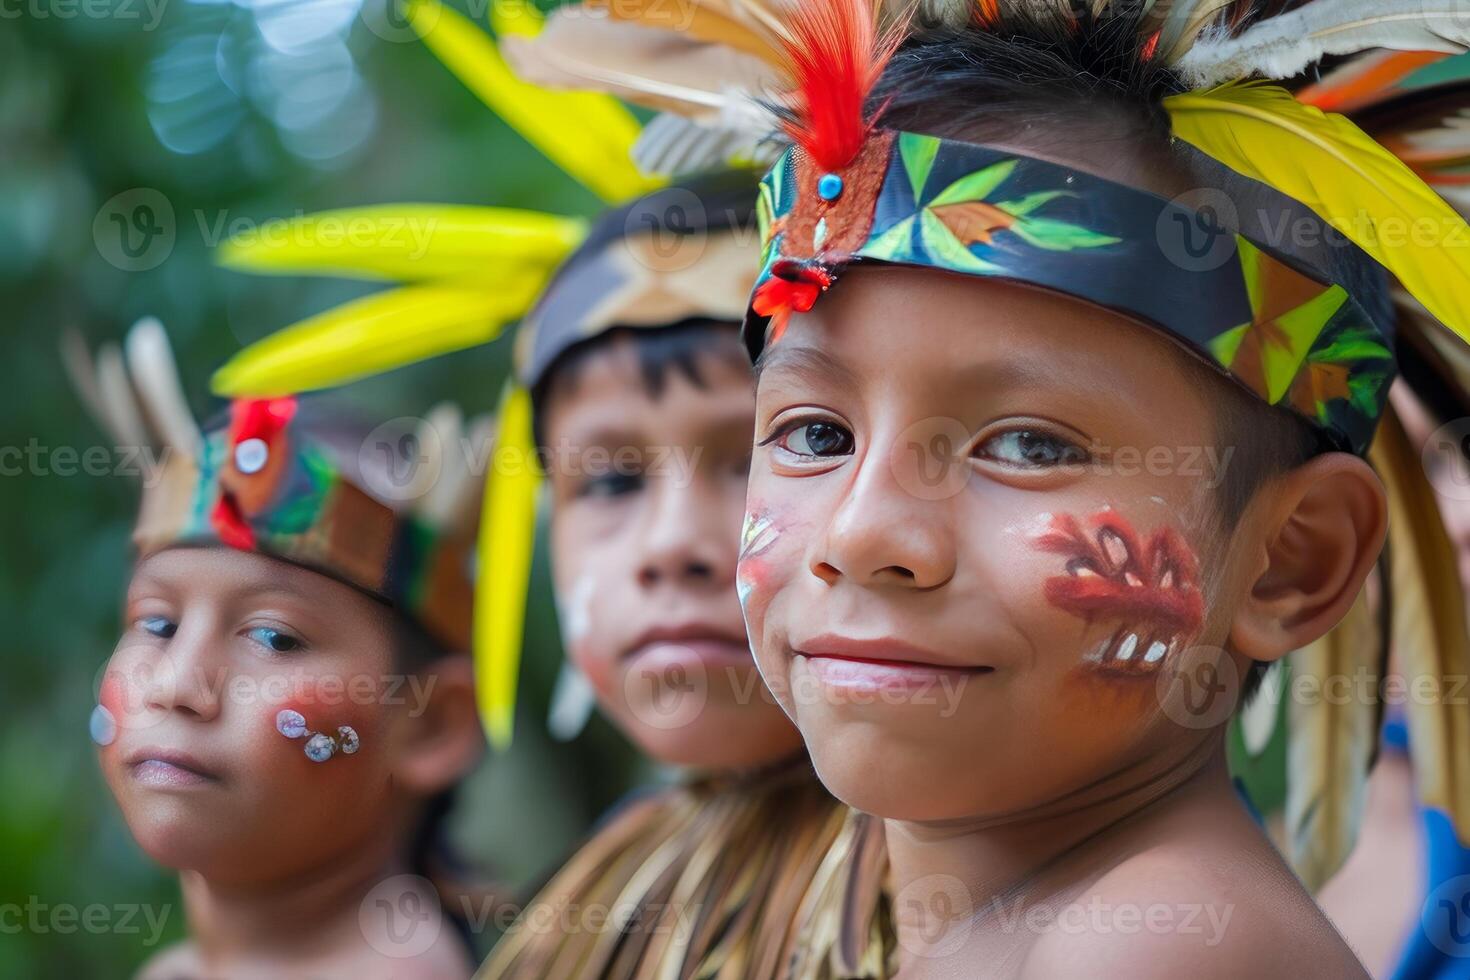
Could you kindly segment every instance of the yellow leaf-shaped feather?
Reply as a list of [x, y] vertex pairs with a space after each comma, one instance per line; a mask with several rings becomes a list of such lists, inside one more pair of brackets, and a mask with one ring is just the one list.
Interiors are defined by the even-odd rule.
[[636, 117], [613, 98], [598, 93], [549, 91], [515, 77], [492, 38], [459, 14], [432, 0], [416, 0], [409, 9], [410, 21], [433, 53], [478, 97], [554, 163], [609, 204], [621, 204], [662, 185], [662, 181], [641, 174], [632, 161], [631, 151], [641, 129]]
[[1165, 100], [1175, 135], [1244, 176], [1251, 177], [1305, 204], [1388, 269], [1417, 300], [1462, 339], [1470, 340], [1470, 230], [1463, 219], [1409, 168], [1344, 117], [1301, 104], [1281, 87], [1262, 83], [1233, 83], [1202, 92], [1173, 96]]
[[249, 233], [234, 236], [220, 247], [216, 258], [221, 264], [244, 271], [279, 274], [325, 274], [394, 281], [468, 278], [489, 273], [505, 276], [507, 266], [520, 269], [547, 268], [559, 264], [586, 235], [585, 220], [516, 209], [430, 204], [395, 204], [326, 211], [267, 222]]
[[493, 746], [505, 749], [511, 741], [517, 680], [534, 543], [536, 498], [539, 479], [532, 429], [532, 411], [529, 392], [513, 384], [507, 387], [499, 413], [499, 435], [486, 480], [484, 509], [478, 538], [474, 620], [474, 650], [477, 697], [482, 720]]
[[490, 24], [498, 37], [513, 35], [524, 37], [535, 37], [544, 25], [545, 17], [531, 0], [499, 0], [489, 5]]
[[411, 286], [382, 292], [339, 306], [284, 329], [240, 351], [214, 374], [211, 387], [219, 395], [266, 397], [331, 387], [449, 352], [467, 348], [493, 340], [510, 321], [519, 320], [544, 284], [545, 275], [515, 278], [497, 290], [488, 290], [481, 284], [438, 284]]

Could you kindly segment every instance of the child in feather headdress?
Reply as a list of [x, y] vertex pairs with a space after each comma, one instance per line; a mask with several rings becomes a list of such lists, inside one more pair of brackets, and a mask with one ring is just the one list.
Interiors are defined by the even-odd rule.
[[[616, 726], [656, 763], [684, 770], [673, 787], [636, 796], [617, 808], [526, 907], [481, 971], [481, 977], [728, 975], [755, 978], [883, 975], [882, 922], [872, 920], [881, 866], [870, 825], [853, 819], [815, 780], [796, 731], [759, 680], [747, 644], [735, 583], [753, 420], [752, 380], [736, 328], [752, 279], [750, 177], [742, 174], [651, 194], [599, 218], [585, 242], [562, 266], [518, 337], [518, 376], [532, 396], [535, 438], [547, 465], [552, 561], [565, 648], [577, 679]], [[583, 917], [602, 907], [616, 924], [599, 927]]]
[[455, 786], [483, 750], [467, 650], [470, 602], [468, 562], [475, 487], [461, 481], [470, 506], [445, 481], [433, 496], [436, 512], [400, 506], [406, 497], [361, 429], [290, 397], [236, 401], [226, 419], [200, 430], [189, 414], [160, 325], [147, 319], [128, 335], [128, 372], [116, 349], [105, 350], [95, 375], [82, 348], [70, 348], [75, 377], [100, 421], [122, 444], [161, 446], [164, 466], [145, 492], [134, 536], [138, 556], [128, 582], [123, 633], [103, 672], [90, 726], [102, 769], [132, 836], [151, 859], [178, 872], [191, 936], [147, 963], [143, 977], [259, 976], [464, 977], [472, 971], [469, 949], [455, 924], [463, 909], [442, 905], [433, 879], [455, 871], [442, 864], [441, 827]]
[[[1363, 969], [1302, 887], [1321, 885], [1350, 849], [1376, 732], [1384, 642], [1363, 589], [1390, 527], [1391, 630], [1421, 638], [1411, 670], [1439, 684], [1466, 667], [1462, 597], [1442, 584], [1446, 546], [1423, 476], [1386, 399], [1395, 368], [1394, 337], [1418, 339], [1419, 327], [1395, 324], [1384, 269], [1463, 339], [1470, 278], [1464, 223], [1404, 165], [1344, 120], [1316, 113], [1269, 84], [1202, 90], [1260, 69], [1292, 74], [1322, 56], [1377, 43], [1457, 50], [1465, 25], [1318, 1], [1278, 18], [1285, 4], [931, 4], [928, 23], [880, 35], [866, 3], [814, 0], [787, 22], [758, 2], [686, 19], [687, 37], [661, 38], [670, 63], [723, 43], [727, 54], [643, 83], [630, 68], [607, 84], [735, 136], [747, 123], [722, 92], [757, 88], [794, 142], [762, 186], [763, 266], [744, 331], [758, 368], [756, 442], [739, 579], [748, 629], [763, 677], [798, 725], [824, 784], [853, 807], [886, 818], [903, 976], [1355, 976]], [[1238, 798], [1225, 763], [1225, 727], [1267, 664], [1287, 659], [1306, 690], [1292, 702], [1287, 866]], [[1467, 706], [1440, 697], [1412, 722], [1440, 754], [1420, 791], [1470, 827]], [[556, 54], [596, 28], [564, 21]], [[625, 11], [616, 29], [630, 36], [655, 25]], [[546, 60], [578, 75], [575, 57]]]

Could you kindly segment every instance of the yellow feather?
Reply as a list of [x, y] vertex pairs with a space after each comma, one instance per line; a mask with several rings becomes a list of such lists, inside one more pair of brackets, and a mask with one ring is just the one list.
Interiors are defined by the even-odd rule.
[[1392, 641], [1397, 664], [1409, 691], [1407, 716], [1416, 782], [1423, 805], [1446, 812], [1462, 841], [1470, 842], [1470, 715], [1470, 708], [1455, 682], [1470, 670], [1470, 641], [1454, 547], [1446, 534], [1433, 491], [1425, 475], [1421, 456], [1410, 443], [1402, 425], [1390, 405], [1369, 456], [1387, 487], [1390, 505], [1389, 551], [1392, 606]]
[[1342, 866], [1356, 841], [1364, 804], [1369, 765], [1376, 744], [1378, 711], [1374, 699], [1382, 669], [1382, 653], [1379, 635], [1363, 589], [1343, 620], [1323, 638], [1290, 656], [1293, 678], [1312, 677], [1316, 682], [1314, 697], [1288, 700], [1290, 730], [1286, 810], [1288, 858], [1308, 888], [1315, 891]]
[[1263, 83], [1232, 83], [1206, 91], [1173, 96], [1165, 100], [1175, 135], [1239, 173], [1260, 181], [1303, 203], [1386, 267], [1432, 314], [1462, 338], [1470, 341], [1470, 230], [1460, 216], [1405, 165], [1346, 118], [1298, 103], [1286, 89]]
[[499, 0], [489, 5], [490, 23], [497, 36], [502, 38], [511, 35], [523, 37], [535, 37], [543, 27], [545, 18], [539, 9], [529, 0]]
[[510, 70], [492, 38], [456, 12], [433, 0], [415, 0], [409, 9], [410, 22], [437, 57], [487, 105], [560, 168], [610, 204], [620, 204], [662, 186], [662, 181], [641, 174], [631, 160], [631, 151], [641, 129], [636, 117], [613, 98], [602, 94], [583, 92], [551, 92], [518, 79]]
[[481, 284], [438, 284], [411, 286], [382, 292], [347, 303], [283, 329], [240, 351], [214, 374], [211, 387], [218, 395], [267, 397], [330, 387], [494, 339], [508, 322], [521, 318], [545, 282], [545, 274], [510, 280], [499, 290], [488, 290]]
[[493, 747], [508, 748], [512, 737], [517, 680], [534, 544], [536, 497], [540, 477], [535, 459], [530, 396], [528, 391], [512, 384], [507, 387], [499, 413], [499, 436], [486, 481], [484, 509], [478, 539], [474, 618], [474, 650], [477, 698], [481, 717]]
[[217, 262], [242, 271], [279, 274], [332, 274], [358, 278], [400, 281], [473, 277], [492, 269], [501, 275], [507, 267], [549, 267], [560, 263], [585, 237], [586, 221], [520, 209], [427, 204], [393, 204], [327, 211], [268, 222], [252, 232], [232, 237], [217, 251]]

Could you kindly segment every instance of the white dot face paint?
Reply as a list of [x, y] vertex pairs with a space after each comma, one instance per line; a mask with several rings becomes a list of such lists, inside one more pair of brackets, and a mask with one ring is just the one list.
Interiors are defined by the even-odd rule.
[[112, 713], [104, 706], [99, 704], [94, 707], [89, 720], [89, 732], [94, 743], [101, 747], [109, 746], [115, 741], [117, 734], [117, 725]]
[[277, 715], [275, 721], [277, 731], [284, 736], [291, 739], [296, 739], [305, 735], [307, 731], [305, 719], [301, 713], [291, 709], [282, 709]]

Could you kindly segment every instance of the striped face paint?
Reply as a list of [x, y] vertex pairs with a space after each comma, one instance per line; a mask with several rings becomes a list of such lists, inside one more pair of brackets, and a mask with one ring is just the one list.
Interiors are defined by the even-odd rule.
[[1051, 604], [1090, 623], [1113, 627], [1105, 638], [1084, 655], [1084, 662], [1103, 673], [1120, 677], [1153, 676], [1168, 658], [1178, 653], [1197, 637], [1203, 623], [1203, 607], [1197, 560], [1182, 536], [1170, 526], [1158, 527], [1145, 540], [1122, 515], [1108, 507], [1084, 520], [1060, 514], [1035, 539], [1039, 547], [1062, 558], [1063, 572], [1044, 581], [1044, 593]]
[[746, 606], [750, 595], [760, 583], [766, 573], [765, 564], [758, 558], [778, 539], [780, 532], [768, 514], [753, 511], [746, 514], [742, 531], [740, 552], [737, 564], [737, 591], [742, 607]]

